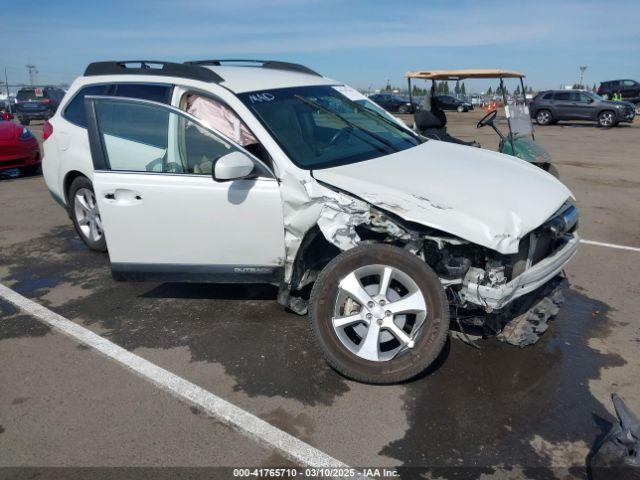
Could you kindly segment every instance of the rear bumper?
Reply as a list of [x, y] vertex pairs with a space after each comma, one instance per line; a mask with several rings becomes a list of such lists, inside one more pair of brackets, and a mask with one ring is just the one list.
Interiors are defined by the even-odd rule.
[[514, 300], [542, 286], [554, 278], [566, 265], [572, 259], [576, 252], [579, 244], [580, 238], [576, 232], [567, 235], [567, 243], [553, 254], [532, 266], [508, 283], [495, 286], [480, 284], [484, 278], [472, 275], [466, 276], [460, 296], [466, 301], [482, 307], [494, 310], [502, 309]]
[[26, 110], [28, 111], [21, 110], [14, 112], [16, 116], [20, 119], [35, 120], [42, 120], [46, 118], [53, 116], [54, 111], [48, 110], [38, 110], [32, 111]]

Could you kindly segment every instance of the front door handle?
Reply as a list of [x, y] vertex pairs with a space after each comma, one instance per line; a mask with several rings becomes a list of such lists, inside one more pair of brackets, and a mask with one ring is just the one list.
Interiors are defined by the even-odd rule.
[[113, 193], [106, 193], [104, 196], [105, 199], [111, 200], [115, 200], [115, 194]]

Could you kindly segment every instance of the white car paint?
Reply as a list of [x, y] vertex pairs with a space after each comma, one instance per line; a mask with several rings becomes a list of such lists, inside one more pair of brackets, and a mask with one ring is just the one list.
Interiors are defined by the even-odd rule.
[[508, 155], [434, 140], [430, 140], [422, 145], [390, 155], [365, 162], [313, 171], [314, 178], [337, 187], [407, 220], [432, 227], [505, 254], [517, 253], [520, 239], [541, 224], [560, 208], [571, 194], [565, 186], [551, 175], [528, 163]]
[[[51, 122], [55, 133], [44, 143], [43, 169], [46, 183], [54, 195], [65, 202], [64, 181], [69, 172], [76, 171], [93, 180], [112, 264], [237, 265], [263, 265], [284, 267], [284, 282], [291, 281], [293, 263], [304, 236], [309, 229], [317, 225], [327, 240], [342, 250], [354, 247], [360, 240], [355, 230], [357, 224], [370, 222], [373, 207], [396, 214], [403, 219], [426, 225], [501, 253], [515, 253], [521, 238], [547, 220], [571, 195], [570, 191], [553, 177], [521, 160], [493, 152], [431, 140], [417, 147], [359, 163], [310, 172], [296, 167], [254, 115], [234, 94], [242, 92], [311, 85], [340, 85], [327, 78], [287, 71], [242, 67], [208, 67], [226, 79], [220, 84], [164, 76], [128, 75], [81, 77], [75, 81]], [[64, 109], [74, 94], [86, 84], [106, 83], [155, 83], [175, 85], [172, 103], [176, 107], [185, 91], [197, 90], [221, 99], [234, 110], [270, 154], [275, 177], [219, 183], [207, 176], [146, 173], [93, 172], [86, 129], [69, 123], [63, 116]], [[391, 221], [385, 226], [392, 237], [404, 235]], [[558, 265], [537, 274], [537, 280], [547, 278]], [[321, 184], [318, 180], [344, 191], [339, 193]], [[571, 256], [563, 255], [562, 267]]]
[[[148, 173], [122, 173], [97, 171], [94, 175], [94, 188], [106, 234], [107, 243], [112, 264], [133, 264], [197, 266], [202, 265], [245, 265], [282, 266], [284, 250], [282, 209], [278, 184], [274, 179], [262, 179], [217, 183], [210, 176], [192, 175], [172, 175]], [[107, 199], [106, 195], [114, 195], [114, 199]]]

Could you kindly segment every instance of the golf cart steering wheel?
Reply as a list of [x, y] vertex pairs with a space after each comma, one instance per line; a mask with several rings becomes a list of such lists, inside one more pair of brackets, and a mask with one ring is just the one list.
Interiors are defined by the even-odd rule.
[[477, 124], [477, 128], [481, 128], [488, 125], [492, 125], [495, 118], [497, 114], [497, 109], [493, 110], [484, 116]]

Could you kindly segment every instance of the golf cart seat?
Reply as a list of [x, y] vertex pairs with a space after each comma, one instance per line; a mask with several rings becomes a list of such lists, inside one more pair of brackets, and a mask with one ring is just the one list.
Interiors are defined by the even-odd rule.
[[415, 122], [416, 130], [422, 135], [431, 139], [437, 140], [469, 146], [481, 147], [479, 143], [475, 141], [468, 142], [449, 135], [446, 130], [446, 125], [447, 121], [446, 116], [442, 110], [438, 109], [428, 110], [424, 109], [416, 112], [415, 117]]

